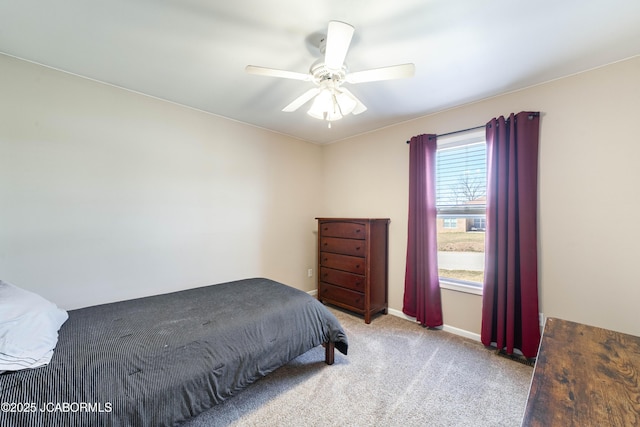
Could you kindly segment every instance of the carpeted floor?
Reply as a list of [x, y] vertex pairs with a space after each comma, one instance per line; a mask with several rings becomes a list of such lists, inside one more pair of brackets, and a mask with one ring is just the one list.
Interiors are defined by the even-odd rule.
[[389, 315], [378, 316], [368, 325], [359, 317], [332, 308], [344, 327], [349, 340], [349, 355], [345, 356], [336, 351], [335, 365], [324, 365], [324, 350], [320, 347], [313, 349], [228, 400], [184, 424], [188, 427], [237, 426], [514, 426], [519, 426], [525, 406], [533, 368], [499, 356], [477, 342], [441, 331], [426, 329], [412, 322]]

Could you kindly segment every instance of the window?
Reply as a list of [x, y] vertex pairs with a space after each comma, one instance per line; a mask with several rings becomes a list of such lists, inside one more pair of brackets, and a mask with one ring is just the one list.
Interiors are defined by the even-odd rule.
[[471, 231], [485, 231], [486, 227], [486, 218], [473, 218], [472, 221]]
[[457, 218], [444, 218], [443, 221], [443, 227], [445, 228], [452, 229], [456, 229], [458, 225], [457, 222]]
[[436, 203], [438, 218], [438, 256], [439, 274], [441, 282], [478, 287], [482, 286], [484, 270], [484, 247], [486, 224], [486, 146], [483, 129], [478, 132], [472, 132], [439, 138], [436, 162]]

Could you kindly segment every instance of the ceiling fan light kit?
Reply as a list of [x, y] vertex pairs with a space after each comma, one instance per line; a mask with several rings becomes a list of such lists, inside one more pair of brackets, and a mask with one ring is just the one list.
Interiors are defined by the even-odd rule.
[[327, 36], [320, 41], [319, 51], [324, 55], [324, 59], [317, 61], [311, 66], [308, 74], [249, 65], [245, 68], [247, 73], [253, 74], [306, 81], [312, 81], [316, 86], [298, 97], [281, 110], [287, 112], [294, 112], [312, 99], [312, 104], [307, 114], [315, 118], [329, 122], [327, 127], [331, 127], [331, 122], [340, 119], [345, 115], [352, 114], [357, 115], [367, 110], [366, 106], [346, 88], [342, 87], [343, 83], [357, 84], [367, 82], [412, 77], [415, 72], [415, 64], [404, 64], [349, 73], [344, 61], [354, 33], [354, 26], [338, 21], [329, 21]]

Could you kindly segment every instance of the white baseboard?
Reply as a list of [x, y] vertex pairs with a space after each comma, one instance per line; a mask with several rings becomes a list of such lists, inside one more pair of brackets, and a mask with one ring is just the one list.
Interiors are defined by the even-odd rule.
[[[442, 328], [444, 331], [460, 336], [476, 341], [480, 342], [481, 340], [480, 335], [466, 330], [444, 324]], [[416, 319], [403, 313], [402, 311], [389, 308], [388, 313], [390, 314], [408, 321], [416, 322]], [[317, 288], [316, 290], [308, 291], [308, 294], [315, 297], [317, 294]]]
[[[471, 332], [466, 330], [444, 324], [442, 328], [445, 331], [457, 335], [480, 342], [481, 338], [479, 334]], [[410, 321], [415, 322], [416, 320], [414, 317], [408, 316], [401, 311], [394, 309], [389, 309], [388, 312], [392, 315]]]
[[389, 314], [414, 322], [417, 320], [414, 317], [408, 316], [401, 311], [399, 310], [389, 308], [388, 310]]
[[470, 339], [479, 342], [481, 342], [481, 338], [480, 334], [475, 333], [462, 329], [447, 325], [444, 325], [443, 328], [444, 331]]

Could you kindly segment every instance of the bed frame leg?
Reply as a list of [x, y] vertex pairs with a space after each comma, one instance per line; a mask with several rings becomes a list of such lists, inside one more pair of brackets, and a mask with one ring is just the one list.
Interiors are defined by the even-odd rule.
[[334, 354], [335, 346], [334, 342], [329, 341], [324, 344], [325, 348], [325, 363], [331, 366], [334, 362]]

